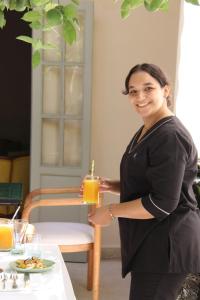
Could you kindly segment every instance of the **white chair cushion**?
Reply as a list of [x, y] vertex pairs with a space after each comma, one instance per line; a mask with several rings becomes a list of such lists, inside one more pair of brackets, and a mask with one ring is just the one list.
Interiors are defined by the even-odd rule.
[[36, 233], [41, 234], [43, 244], [44, 243], [62, 245], [71, 245], [86, 244], [90, 243], [94, 241], [94, 231], [93, 227], [87, 224], [80, 223], [60, 222], [42, 222], [38, 223], [33, 224], [35, 228]]

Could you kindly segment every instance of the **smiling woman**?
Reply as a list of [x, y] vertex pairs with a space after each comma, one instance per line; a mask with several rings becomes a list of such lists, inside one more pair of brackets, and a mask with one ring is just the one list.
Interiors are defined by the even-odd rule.
[[177, 117], [175, 117], [168, 107], [170, 94], [170, 86], [163, 72], [156, 65], [144, 63], [133, 67], [127, 75], [124, 94], [127, 94], [134, 109], [142, 118], [144, 125], [137, 131], [127, 147], [121, 161], [120, 170], [120, 178], [119, 182], [105, 179], [100, 184], [100, 190], [116, 193], [116, 186], [120, 195], [120, 203], [98, 208], [89, 217], [89, 221], [97, 225], [106, 226], [112, 222], [113, 217], [118, 217], [120, 230], [122, 262], [122, 274], [124, 278], [130, 271], [131, 275], [130, 300], [161, 300], [175, 300], [182, 283], [188, 273], [200, 273], [200, 242], [199, 238], [200, 224], [199, 211], [192, 187], [197, 171], [197, 151], [189, 133]]

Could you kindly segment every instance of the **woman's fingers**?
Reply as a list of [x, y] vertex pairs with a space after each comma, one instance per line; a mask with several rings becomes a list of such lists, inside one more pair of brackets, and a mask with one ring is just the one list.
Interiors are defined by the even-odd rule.
[[[109, 191], [110, 187], [110, 183], [109, 185], [110, 179], [105, 178], [101, 178], [100, 176], [99, 180], [100, 182], [100, 186], [99, 188], [100, 192], [105, 192]], [[83, 196], [84, 182], [84, 178], [80, 186], [79, 195], [81, 197]]]
[[109, 185], [110, 180], [106, 178], [100, 178], [100, 192], [104, 192], [109, 191], [110, 187], [110, 183]]
[[108, 210], [107, 206], [102, 206], [104, 207], [97, 208], [95, 211], [95, 212], [89, 214], [88, 217], [89, 222], [93, 223], [94, 224], [102, 226], [107, 226], [111, 224], [112, 218], [111, 219], [109, 212], [108, 214]]

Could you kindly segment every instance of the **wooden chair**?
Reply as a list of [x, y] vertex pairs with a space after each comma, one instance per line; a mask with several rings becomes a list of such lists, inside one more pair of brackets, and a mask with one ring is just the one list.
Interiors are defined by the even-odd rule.
[[[39, 223], [32, 223], [35, 227], [36, 232], [41, 233], [44, 243], [56, 244], [59, 246], [61, 253], [78, 252], [87, 251], [88, 255], [87, 289], [92, 291], [92, 300], [99, 300], [99, 287], [100, 265], [101, 231], [101, 227], [97, 225], [76, 223], [58, 222], [41, 222]], [[62, 206], [85, 205], [80, 197], [72, 198], [45, 198], [37, 200], [33, 199], [41, 195], [62, 194], [70, 194], [79, 193], [79, 187], [69, 187], [67, 188], [59, 188], [37, 189], [29, 193], [25, 200], [24, 207], [22, 214], [22, 218], [29, 221], [31, 211], [36, 207], [49, 206]], [[100, 195], [99, 203], [96, 205], [89, 205], [90, 212], [100, 205], [102, 200]], [[69, 237], [76, 235], [76, 239], [72, 241]], [[52, 237], [54, 232], [56, 234]]]

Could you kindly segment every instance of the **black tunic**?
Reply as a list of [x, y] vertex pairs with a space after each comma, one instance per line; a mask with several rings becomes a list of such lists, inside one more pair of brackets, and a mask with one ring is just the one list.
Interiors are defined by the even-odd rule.
[[120, 170], [121, 198], [120, 202], [125, 202], [140, 198], [142, 199], [142, 205], [156, 218], [143, 220], [137, 219], [119, 218], [120, 235], [121, 239], [122, 265], [122, 272], [123, 278], [129, 271], [144, 272], [153, 272], [164, 273], [169, 272], [178, 273], [187, 272], [200, 273], [200, 213], [193, 193], [192, 186], [194, 180], [197, 172], [197, 152], [191, 137], [187, 130], [182, 124], [176, 116], [169, 116], [157, 122], [143, 137], [137, 144], [137, 140], [142, 130], [142, 126], [138, 131], [129, 144], [122, 158]]

